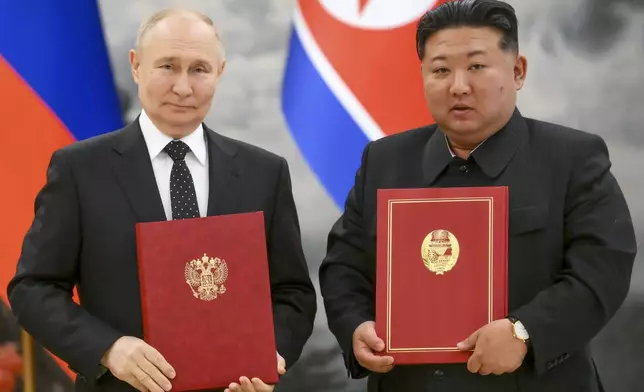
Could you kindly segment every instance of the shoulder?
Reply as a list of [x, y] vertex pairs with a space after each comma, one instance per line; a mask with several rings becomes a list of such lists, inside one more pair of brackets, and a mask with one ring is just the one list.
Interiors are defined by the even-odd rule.
[[235, 160], [244, 166], [248, 166], [263, 170], [281, 170], [283, 165], [288, 169], [287, 161], [284, 157], [259, 146], [223, 135], [206, 127], [205, 131], [210, 133], [212, 140], [219, 145], [221, 149], [235, 157]]
[[526, 117], [525, 119], [530, 135], [531, 141], [536, 147], [546, 150], [554, 149], [566, 153], [566, 156], [576, 156], [599, 152], [609, 153], [605, 142], [601, 136], [586, 131], [546, 121]]
[[125, 131], [126, 127], [72, 143], [53, 151], [52, 159], [61, 159], [68, 162], [75, 162], [86, 163], [93, 160], [102, 159], [104, 155], [103, 152], [109, 147], [114, 145], [121, 134]]

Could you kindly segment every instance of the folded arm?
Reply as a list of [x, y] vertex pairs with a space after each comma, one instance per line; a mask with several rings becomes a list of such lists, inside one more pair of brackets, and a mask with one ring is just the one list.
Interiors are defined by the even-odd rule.
[[369, 372], [358, 363], [353, 352], [352, 341], [353, 333], [362, 322], [375, 320], [374, 290], [375, 264], [368, 262], [363, 244], [366, 236], [363, 220], [363, 191], [367, 157], [369, 146], [367, 146], [363, 154], [361, 166], [356, 175], [355, 183], [346, 200], [344, 212], [332, 228], [328, 236], [327, 254], [321, 265], [319, 273], [320, 285], [330, 330], [336, 337], [343, 352], [346, 367], [352, 377], [361, 379]]
[[636, 249], [634, 229], [626, 202], [616, 180], [610, 172], [610, 162], [606, 145], [601, 138], [595, 137], [578, 148], [584, 155], [579, 157], [569, 184], [565, 215], [565, 255], [564, 266], [554, 285], [542, 291], [529, 303], [513, 312], [512, 316], [521, 320], [530, 334], [531, 346], [537, 372], [541, 374], [553, 368], [588, 344], [612, 317], [621, 305], [628, 293]]
[[60, 151], [53, 154], [47, 173], [47, 182], [36, 198], [34, 220], [24, 239], [16, 274], [8, 286], [8, 296], [14, 313], [17, 317], [19, 324], [41, 344], [66, 362], [83, 377], [91, 380], [101, 376], [100, 360], [104, 353], [120, 335], [117, 331], [91, 315], [73, 301], [73, 288], [77, 280], [79, 253], [81, 246], [81, 235], [79, 202], [71, 169]]
[[268, 246], [269, 264], [277, 349], [279, 353], [285, 360], [287, 368], [291, 366], [299, 359], [304, 345], [312, 333], [317, 306], [315, 290], [312, 283], [302, 247], [298, 215], [294, 201], [289, 170], [287, 162], [282, 159], [275, 197], [274, 208], [268, 235]]

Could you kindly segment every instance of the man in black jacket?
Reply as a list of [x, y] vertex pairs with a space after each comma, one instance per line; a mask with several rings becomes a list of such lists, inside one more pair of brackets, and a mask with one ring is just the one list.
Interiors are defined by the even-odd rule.
[[[203, 124], [225, 64], [223, 47], [212, 21], [207, 16], [191, 11], [171, 9], [158, 12], [142, 25], [135, 50], [130, 55], [133, 76], [139, 85], [139, 96], [143, 110], [137, 120], [123, 129], [72, 145], [55, 152], [51, 160], [46, 184], [37, 197], [35, 219], [25, 238], [16, 274], [8, 289], [12, 309], [21, 325], [41, 344], [60, 357], [78, 372], [76, 391], [144, 391], [159, 392], [170, 389], [174, 370], [158, 351], [142, 340], [142, 318], [137, 268], [136, 223], [259, 211], [264, 211], [277, 350], [276, 367], [282, 374], [297, 361], [312, 330], [316, 309], [315, 294], [302, 249], [297, 213], [294, 203], [288, 166], [285, 159], [267, 151], [220, 135]], [[231, 380], [231, 390], [247, 392], [272, 391], [274, 387], [245, 377], [240, 380]], [[72, 299], [73, 286], [78, 288], [80, 307]]]
[[[341, 346], [347, 367], [354, 378], [369, 376], [369, 391], [522, 391], [574, 391], [595, 392], [603, 390], [589, 348], [590, 341], [612, 317], [627, 295], [637, 246], [629, 210], [617, 182], [611, 173], [607, 146], [599, 136], [521, 116], [516, 106], [516, 95], [526, 78], [527, 60], [518, 51], [517, 20], [512, 6], [496, 0], [466, 0], [446, 3], [427, 13], [418, 24], [417, 47], [426, 99], [436, 124], [386, 137], [367, 145], [343, 214], [328, 235], [328, 248], [319, 276], [329, 326]], [[381, 337], [376, 336], [374, 318], [376, 239], [376, 193], [379, 188], [494, 186], [509, 186], [509, 315], [479, 328], [457, 345], [462, 350], [475, 350], [466, 364], [396, 366], [391, 357], [373, 355], [385, 347]]]

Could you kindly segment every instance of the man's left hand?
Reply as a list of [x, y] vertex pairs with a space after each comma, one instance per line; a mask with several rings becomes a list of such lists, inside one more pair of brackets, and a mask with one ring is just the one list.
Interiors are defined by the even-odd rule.
[[[225, 392], [272, 392], [275, 386], [266, 384], [261, 380], [257, 378], [253, 378], [251, 381], [248, 377], [241, 377], [239, 384], [235, 383], [231, 383]], [[277, 355], [277, 369], [279, 374], [281, 375], [285, 374], [286, 371], [284, 358], [279, 355], [279, 352]]]
[[527, 352], [527, 344], [513, 336], [512, 331], [512, 323], [507, 319], [501, 319], [488, 324], [479, 329], [462, 342], [458, 343], [457, 347], [462, 351], [466, 351], [474, 349], [474, 352], [468, 361], [467, 367], [470, 372], [484, 375], [493, 374], [497, 375], [513, 372], [521, 366]]

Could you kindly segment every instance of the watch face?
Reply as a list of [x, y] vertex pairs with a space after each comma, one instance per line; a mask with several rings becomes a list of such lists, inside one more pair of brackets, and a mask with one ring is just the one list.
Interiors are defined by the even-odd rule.
[[518, 321], [514, 324], [514, 328], [516, 336], [521, 339], [525, 340], [529, 338], [529, 335], [527, 331], [523, 325], [520, 321]]

